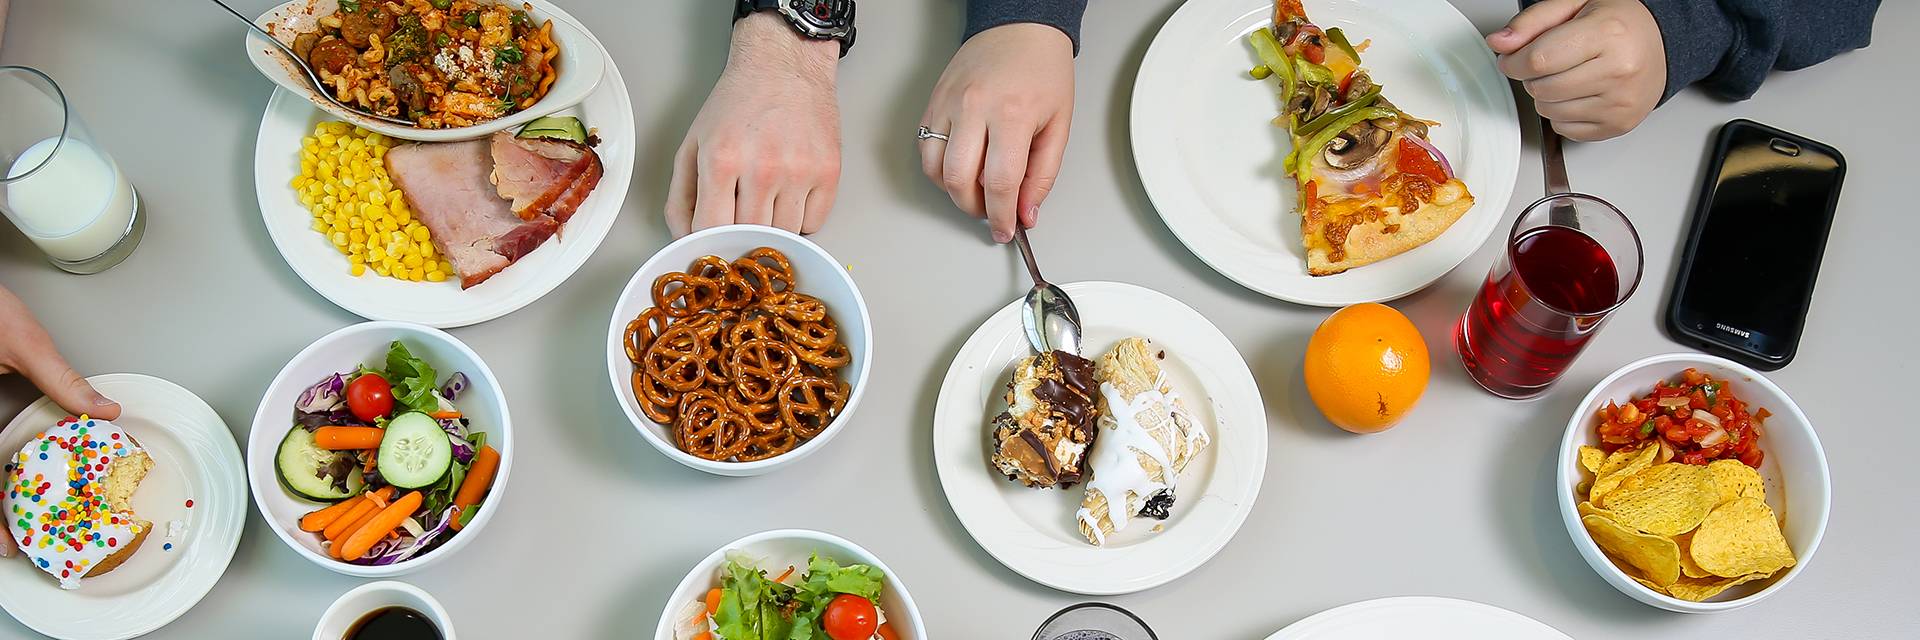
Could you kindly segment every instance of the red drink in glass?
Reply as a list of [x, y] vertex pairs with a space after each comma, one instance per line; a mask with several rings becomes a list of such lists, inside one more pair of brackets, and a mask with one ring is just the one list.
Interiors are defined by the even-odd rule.
[[1621, 213], [1600, 199], [1578, 194], [1558, 194], [1534, 203], [1521, 215], [1508, 239], [1507, 250], [1497, 261], [1456, 330], [1456, 348], [1465, 367], [1476, 382], [1494, 394], [1510, 398], [1530, 398], [1543, 392], [1568, 368], [1611, 312], [1629, 297], [1637, 284], [1641, 265], [1640, 245], [1631, 225]]

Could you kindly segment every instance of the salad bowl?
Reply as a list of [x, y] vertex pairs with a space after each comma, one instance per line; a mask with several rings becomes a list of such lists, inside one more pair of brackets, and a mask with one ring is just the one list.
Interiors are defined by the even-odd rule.
[[724, 571], [730, 562], [757, 563], [770, 579], [792, 565], [797, 572], [805, 573], [810, 557], [815, 555], [843, 566], [862, 564], [878, 569], [885, 576], [878, 600], [878, 605], [886, 624], [899, 640], [924, 640], [929, 637], [921, 615], [903, 580], [873, 553], [846, 539], [823, 532], [800, 529], [763, 531], [727, 543], [696, 564], [676, 588], [664, 607], [654, 636], [655, 640], [676, 640], [676, 624], [682, 611], [692, 603], [702, 602], [709, 590], [721, 586]]

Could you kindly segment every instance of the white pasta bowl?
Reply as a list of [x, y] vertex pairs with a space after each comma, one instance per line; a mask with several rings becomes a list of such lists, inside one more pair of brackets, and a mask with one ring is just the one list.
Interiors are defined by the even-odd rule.
[[[496, 0], [511, 6], [530, 5], [529, 15], [537, 22], [552, 21], [552, 36], [561, 53], [554, 61], [556, 79], [546, 95], [526, 109], [489, 121], [466, 127], [431, 129], [388, 123], [336, 105], [316, 92], [296, 63], [258, 34], [248, 29], [244, 42], [249, 60], [268, 79], [344, 121], [391, 137], [408, 140], [438, 142], [475, 139], [524, 125], [536, 119], [562, 110], [584, 101], [600, 82], [606, 68], [606, 54], [592, 36], [569, 15], [545, 0]], [[254, 21], [289, 46], [299, 34], [318, 29], [318, 19], [338, 11], [338, 0], [291, 0], [264, 13]]]
[[[869, 310], [848, 270], [819, 246], [791, 232], [767, 226], [740, 224], [705, 229], [668, 244], [642, 265], [616, 300], [605, 341], [609, 378], [619, 405], [642, 436], [664, 455], [687, 466], [720, 476], [757, 476], [794, 463], [820, 450], [846, 429], [866, 390], [872, 347]], [[847, 347], [852, 361], [838, 372], [850, 388], [842, 411], [820, 435], [781, 455], [764, 460], [740, 462], [707, 460], [679, 450], [668, 427], [649, 421], [640, 406], [631, 383], [633, 368], [622, 343], [625, 326], [654, 305], [651, 294], [653, 282], [665, 273], [687, 270], [692, 261], [711, 254], [731, 261], [761, 247], [770, 247], [784, 253], [792, 264], [799, 291], [823, 301], [837, 326], [839, 340]]]
[[[247, 476], [255, 504], [275, 535], [301, 556], [334, 572], [361, 577], [384, 578], [408, 574], [444, 561], [476, 538], [499, 508], [510, 474], [515, 450], [507, 401], [498, 379], [476, 353], [461, 341], [438, 329], [403, 322], [375, 321], [346, 326], [322, 337], [295, 355], [267, 387], [253, 420], [247, 446]], [[374, 566], [347, 563], [328, 556], [317, 535], [298, 529], [300, 517], [325, 505], [297, 496], [280, 482], [275, 471], [276, 452], [282, 439], [293, 426], [294, 406], [304, 390], [333, 373], [352, 371], [358, 364], [383, 369], [390, 342], [402, 341], [413, 355], [432, 365], [443, 381], [457, 371], [467, 374], [468, 386], [454, 401], [475, 430], [487, 433], [487, 444], [500, 452], [500, 461], [491, 489], [470, 522], [432, 550], [391, 564]]]
[[828, 533], [799, 529], [768, 531], [747, 536], [724, 545], [696, 564], [679, 584], [663, 608], [654, 636], [655, 640], [676, 640], [674, 634], [679, 615], [691, 603], [703, 601], [708, 591], [719, 586], [729, 556], [751, 558], [773, 578], [793, 565], [796, 575], [804, 573], [810, 556], [816, 553], [841, 565], [864, 564], [877, 568], [885, 575], [885, 585], [878, 602], [888, 624], [900, 640], [924, 640], [929, 637], [921, 615], [902, 578], [871, 552], [850, 541]]
[[[1793, 578], [1806, 570], [1822, 540], [1830, 512], [1831, 489], [1827, 458], [1808, 418], [1783, 390], [1756, 371], [1727, 359], [1695, 353], [1674, 353], [1645, 358], [1622, 367], [1596, 385], [1570, 419], [1558, 456], [1557, 489], [1559, 508], [1572, 542], [1593, 570], [1623, 594], [1651, 606], [1682, 613], [1709, 613], [1729, 611], [1751, 605], [1783, 589]], [[1730, 384], [1730, 389], [1746, 403], [1750, 413], [1765, 408], [1772, 415], [1761, 423], [1763, 460], [1760, 470], [1769, 504], [1782, 519], [1783, 533], [1794, 553], [1797, 563], [1769, 579], [1737, 586], [1702, 602], [1685, 601], [1654, 591], [1636, 582], [1600, 549], [1582, 523], [1577, 506], [1583, 499], [1578, 488], [1587, 475], [1579, 463], [1578, 449], [1584, 445], [1598, 445], [1596, 413], [1609, 402], [1621, 403], [1650, 392], [1658, 381], [1675, 379], [1688, 367]]]

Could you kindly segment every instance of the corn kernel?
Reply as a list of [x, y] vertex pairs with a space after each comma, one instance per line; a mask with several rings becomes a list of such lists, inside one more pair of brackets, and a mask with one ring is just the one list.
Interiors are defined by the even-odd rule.
[[443, 272], [435, 270], [436, 271], [428, 271], [425, 276], [427, 281], [434, 282], [441, 282], [445, 281], [447, 277]]
[[402, 259], [402, 263], [409, 268], [414, 268], [421, 267], [423, 263], [421, 258], [417, 252], [410, 251]]
[[351, 264], [350, 271], [351, 275], [358, 277], [364, 275], [366, 271], [365, 265], [358, 262]]

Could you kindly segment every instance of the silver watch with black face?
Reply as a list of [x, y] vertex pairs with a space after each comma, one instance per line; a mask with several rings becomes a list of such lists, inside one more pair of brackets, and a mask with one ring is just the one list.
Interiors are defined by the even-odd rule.
[[808, 38], [837, 40], [840, 44], [843, 58], [850, 49], [855, 39], [855, 4], [853, 0], [736, 0], [735, 21], [759, 11], [773, 11], [782, 16], [797, 31]]

